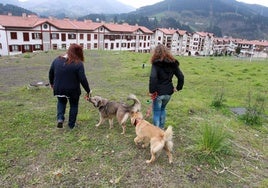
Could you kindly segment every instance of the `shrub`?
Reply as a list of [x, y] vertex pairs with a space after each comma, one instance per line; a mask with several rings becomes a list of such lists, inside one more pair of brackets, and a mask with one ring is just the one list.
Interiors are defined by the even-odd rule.
[[195, 148], [194, 153], [195, 158], [196, 158], [201, 162], [203, 162], [214, 165], [218, 163], [220, 160], [224, 160], [225, 157], [226, 159], [226, 155], [231, 153], [231, 149], [229, 144], [226, 139], [230, 136], [219, 126], [212, 126], [205, 124], [207, 125], [202, 126], [201, 129], [201, 135], [198, 137], [196, 137], [196, 145], [193, 147]]
[[263, 117], [262, 117], [264, 114], [265, 98], [261, 96], [258, 95], [256, 98], [256, 100], [255, 100], [253, 105], [252, 102], [252, 96], [250, 92], [248, 94], [246, 112], [245, 114], [241, 116], [241, 119], [248, 125], [262, 125]]
[[226, 143], [227, 133], [219, 126], [210, 126], [206, 124], [206, 125], [202, 127], [200, 140], [198, 142], [200, 152], [201, 150], [204, 154], [209, 155], [214, 155], [222, 152], [225, 151], [226, 147]]
[[217, 92], [213, 99], [212, 104], [211, 102], [211, 106], [215, 107], [216, 108], [220, 108], [224, 106], [224, 104], [223, 104], [225, 101], [224, 97], [224, 93], [223, 88], [221, 91]]
[[23, 57], [26, 58], [30, 58], [31, 57], [29, 53], [26, 53], [26, 55], [25, 53]]

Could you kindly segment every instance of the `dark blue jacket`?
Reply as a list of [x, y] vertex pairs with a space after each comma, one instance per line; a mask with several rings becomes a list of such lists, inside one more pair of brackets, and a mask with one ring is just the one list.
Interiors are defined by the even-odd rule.
[[179, 63], [177, 60], [174, 62], [170, 62], [169, 60], [165, 60], [161, 61], [157, 60], [152, 63], [151, 74], [150, 73], [149, 87], [149, 93], [153, 93], [157, 92], [158, 95], [169, 95], [173, 94], [174, 90], [174, 85], [173, 87], [172, 79], [174, 75], [177, 77], [177, 81], [176, 88], [178, 91], [182, 89], [184, 84], [184, 76], [180, 69], [179, 68]]
[[66, 58], [62, 57], [57, 57], [52, 63], [49, 72], [49, 81], [50, 83], [53, 87], [53, 91], [54, 95], [65, 95], [72, 98], [77, 98], [81, 95], [81, 91], [80, 84], [83, 86], [84, 90], [88, 93], [90, 92], [90, 88], [84, 71], [84, 66], [82, 62], [78, 63], [73, 63], [67, 64], [66, 62]]

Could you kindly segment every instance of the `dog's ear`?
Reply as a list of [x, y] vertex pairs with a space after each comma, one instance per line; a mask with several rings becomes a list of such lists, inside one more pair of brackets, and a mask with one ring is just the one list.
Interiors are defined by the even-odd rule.
[[108, 100], [104, 98], [100, 98], [98, 102], [98, 106], [101, 107], [99, 106], [103, 106], [107, 105], [108, 101]]

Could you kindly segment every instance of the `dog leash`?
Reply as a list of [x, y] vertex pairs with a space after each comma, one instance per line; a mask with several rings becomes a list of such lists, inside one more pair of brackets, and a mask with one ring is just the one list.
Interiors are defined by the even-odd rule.
[[87, 96], [87, 93], [84, 97], [85, 100], [89, 101], [89, 98], [93, 97], [92, 96], [92, 89]]

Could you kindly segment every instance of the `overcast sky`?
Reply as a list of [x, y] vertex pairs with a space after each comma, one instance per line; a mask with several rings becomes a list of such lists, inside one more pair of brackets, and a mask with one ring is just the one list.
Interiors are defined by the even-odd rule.
[[[162, 0], [117, 0], [127, 5], [130, 5], [136, 8], [138, 8], [142, 6], [151, 5], [161, 1], [164, 1]], [[258, 4], [268, 7], [268, 0], [238, 0], [236, 1], [243, 2], [251, 4]], [[26, 0], [18, 0], [21, 1], [28, 1]]]
[[[151, 5], [161, 1], [164, 1], [162, 0], [117, 0], [124, 3], [125, 4], [133, 6], [133, 7], [138, 8], [142, 6]], [[236, 0], [238, 1], [247, 3], [252, 4], [258, 4], [268, 7], [268, 0]]]

